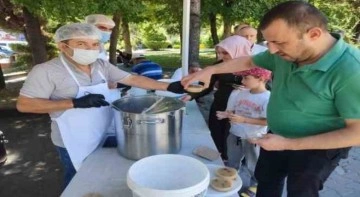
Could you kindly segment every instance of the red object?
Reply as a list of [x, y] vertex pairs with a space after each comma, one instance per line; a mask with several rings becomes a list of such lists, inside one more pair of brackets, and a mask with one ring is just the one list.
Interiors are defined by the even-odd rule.
[[234, 75], [246, 76], [249, 75], [257, 77], [260, 77], [266, 80], [272, 79], [271, 78], [271, 71], [261, 68], [257, 67], [255, 68], [251, 68], [253, 69], [237, 72], [235, 72]]

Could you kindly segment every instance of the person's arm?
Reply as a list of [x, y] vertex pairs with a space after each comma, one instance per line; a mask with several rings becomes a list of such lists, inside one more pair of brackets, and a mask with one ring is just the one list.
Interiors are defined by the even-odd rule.
[[235, 123], [244, 123], [256, 125], [261, 125], [266, 126], [267, 124], [267, 120], [264, 118], [254, 118], [246, 117], [239, 115], [233, 114], [233, 113], [229, 115], [230, 122]]
[[161, 90], [166, 91], [169, 85], [169, 83], [162, 82], [154, 80], [150, 78], [138, 75], [129, 75], [129, 76], [125, 78], [118, 82], [128, 85], [145, 89], [150, 89]]
[[360, 120], [356, 119], [349, 119], [345, 120], [346, 126], [345, 128], [332, 131], [325, 133], [307, 137], [299, 138], [295, 139], [285, 138], [281, 136], [273, 134], [266, 134], [263, 138], [256, 140], [252, 140], [251, 142], [256, 144], [267, 150], [298, 150], [321, 149], [329, 149], [342, 148], [356, 146], [360, 146]]
[[20, 95], [18, 98], [16, 107], [18, 111], [26, 113], [48, 113], [57, 111], [61, 111], [73, 108], [73, 103], [71, 99], [61, 100], [55, 101], [46, 99], [34, 98], [27, 97]]
[[214, 66], [208, 66], [202, 70], [195, 73], [189, 75], [183, 78], [182, 81], [183, 86], [186, 88], [191, 84], [196, 81], [200, 81], [203, 82], [205, 87], [209, 87], [211, 77], [213, 74], [228, 73], [233, 73], [238, 71], [247, 70], [251, 68], [256, 66], [252, 60], [252, 56], [244, 56], [239, 58], [230, 60], [226, 62], [223, 62]]
[[87, 108], [107, 106], [110, 104], [105, 100], [105, 97], [101, 94], [88, 94], [78, 98], [71, 99], [57, 100], [53, 100], [38, 98], [32, 98], [20, 95], [17, 102], [17, 108], [20, 112], [39, 113], [48, 113], [58, 111], [62, 111], [73, 108]]
[[345, 127], [340, 129], [329, 131], [325, 133], [312, 136], [294, 139], [285, 138], [281, 136], [273, 134], [268, 134], [264, 136], [264, 138], [254, 141], [253, 142], [268, 150], [294, 150], [317, 149], [331, 149], [355, 146], [360, 146], [360, 107], [359, 109], [360, 101], [359, 99], [360, 95], [360, 89], [357, 87], [360, 82], [360, 73], [351, 74], [352, 70], [348, 72], [345, 70], [342, 76], [343, 80], [338, 80], [342, 83], [334, 89], [335, 93], [334, 98], [334, 104], [341, 118], [343, 118], [345, 123]]
[[59, 111], [69, 109], [73, 107], [72, 99], [68, 99], [59, 101], [53, 101], [49, 99], [52, 93], [56, 86], [53, 82], [51, 72], [49, 72], [48, 64], [40, 64], [42, 65], [37, 65], [33, 67], [33, 68], [29, 73], [26, 80], [23, 85], [20, 91], [20, 95], [18, 98], [16, 106], [18, 111], [22, 112], [33, 113], [47, 113], [55, 111]]
[[198, 93], [191, 93], [190, 95], [192, 100], [193, 99], [197, 99], [207, 95], [213, 91], [214, 89], [215, 84], [218, 78], [216, 75], [212, 75], [210, 81], [209, 87], [205, 88], [205, 89]]

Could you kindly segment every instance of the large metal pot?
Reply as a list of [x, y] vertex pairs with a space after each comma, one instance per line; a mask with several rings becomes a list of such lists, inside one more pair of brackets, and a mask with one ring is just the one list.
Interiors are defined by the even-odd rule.
[[[115, 116], [116, 134], [118, 149], [121, 155], [129, 159], [136, 160], [152, 155], [161, 154], [177, 153], [181, 150], [182, 136], [182, 125], [183, 113], [185, 104], [181, 101], [177, 99], [168, 97], [164, 97], [153, 95], [142, 95], [144, 96], [125, 97], [113, 102], [112, 105], [115, 110]], [[159, 104], [160, 108], [158, 108], [152, 113], [141, 113], [147, 109], [160, 99], [163, 99]]]

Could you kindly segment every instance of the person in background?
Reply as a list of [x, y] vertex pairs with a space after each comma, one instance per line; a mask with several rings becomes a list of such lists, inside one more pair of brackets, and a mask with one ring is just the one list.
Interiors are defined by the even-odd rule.
[[[222, 159], [226, 162], [228, 158], [227, 155], [226, 143], [226, 139], [228, 135], [230, 126], [228, 119], [218, 120], [216, 115], [216, 111], [222, 111], [226, 110], [226, 106], [230, 95], [233, 89], [241, 84], [241, 77], [237, 76], [233, 74], [216, 74], [211, 77], [211, 82], [208, 88], [201, 92], [196, 94], [190, 94], [191, 98], [185, 99], [183, 100], [198, 99], [208, 94], [213, 91], [216, 85], [217, 90], [214, 94], [214, 99], [210, 109], [208, 123], [209, 128], [212, 137], [218, 150], [221, 154]], [[251, 55], [251, 43], [244, 38], [237, 35], [228, 37], [215, 46], [216, 54], [217, 52], [218, 62], [226, 62], [238, 57]]]
[[237, 35], [244, 37], [252, 43], [252, 45], [251, 49], [252, 55], [255, 55], [259, 53], [263, 52], [267, 50], [267, 48], [261, 45], [257, 44], [256, 45], [258, 31], [254, 28], [250, 26], [240, 26], [235, 33]]
[[235, 26], [234, 25], [233, 32], [235, 32], [231, 35], [240, 35], [238, 33], [241, 28], [242, 30], [242, 28], [250, 26], [249, 24], [241, 23], [243, 24], [239, 24]]
[[131, 72], [135, 73], [142, 76], [150, 78], [155, 80], [162, 79], [163, 71], [162, 72], [162, 67], [158, 64], [156, 63], [146, 59], [145, 55], [141, 53], [133, 53], [131, 62], [134, 66], [132, 67]]
[[114, 28], [115, 24], [113, 20], [106, 16], [101, 14], [94, 14], [86, 16], [85, 21], [86, 23], [91, 24], [97, 27], [101, 33], [101, 38], [100, 43], [101, 41], [100, 47], [100, 51], [99, 58], [103, 59], [108, 61], [108, 58], [107, 53], [104, 47], [104, 44], [110, 40], [111, 33], [113, 28]]
[[[197, 72], [201, 70], [200, 64], [196, 62], [194, 62], [190, 64], [189, 67], [188, 73], [191, 74]], [[177, 68], [179, 69], [176, 69], [171, 77], [171, 79], [173, 79], [175, 81], [181, 80], [183, 76], [182, 75], [182, 68]]]
[[185, 93], [180, 82], [166, 83], [157, 81], [144, 77], [128, 73], [119, 69], [108, 62], [98, 58], [100, 41], [102, 37], [100, 32], [95, 26], [84, 23], [73, 23], [60, 27], [55, 34], [55, 41], [60, 52], [59, 56], [51, 60], [33, 67], [24, 83], [17, 101], [17, 108], [19, 112], [36, 113], [48, 113], [51, 118], [51, 139], [57, 150], [64, 169], [64, 186], [65, 188], [82, 164], [83, 160], [97, 148], [114, 117], [109, 105], [118, 95], [113, 95], [108, 86], [108, 82], [120, 82], [126, 85], [149, 89], [167, 90], [176, 93]]
[[[251, 143], [246, 139], [258, 138], [267, 133], [266, 111], [270, 95], [270, 91], [266, 90], [266, 83], [271, 77], [271, 72], [261, 68], [255, 68], [233, 74], [242, 76], [242, 84], [244, 85], [244, 89], [237, 89], [233, 90], [229, 98], [226, 111], [217, 111], [217, 115], [218, 119], [228, 118], [231, 124], [230, 133], [227, 139], [227, 144], [228, 166], [240, 170], [244, 170], [248, 172], [250, 176], [250, 180], [245, 180], [246, 177], [241, 176], [244, 188], [245, 184], [249, 184], [247, 190], [240, 195], [243, 197], [255, 197], [257, 181], [254, 175], [256, 165], [259, 155], [260, 147]], [[239, 174], [242, 175], [243, 171]]]
[[[252, 43], [251, 50], [252, 55], [256, 55], [257, 54], [265, 51], [269, 49], [263, 45], [259, 44], [256, 43], [257, 39], [257, 35], [258, 31], [254, 28], [248, 25], [241, 25], [235, 30], [236, 35], [240, 35], [240, 36], [244, 37]], [[266, 84], [266, 88], [269, 90], [271, 90], [272, 84], [272, 80], [268, 80]]]
[[347, 157], [351, 146], [360, 146], [360, 50], [344, 41], [339, 34], [331, 34], [328, 29], [328, 21], [325, 15], [313, 5], [304, 1], [288, 1], [279, 4], [268, 11], [262, 18], [259, 28], [268, 44], [269, 50], [251, 57], [242, 57], [214, 66], [207, 66], [203, 70], [183, 78], [182, 83], [186, 88], [195, 81], [203, 81], [206, 88], [210, 83], [211, 75], [216, 74], [242, 71], [258, 66], [272, 71], [274, 76], [273, 86], [267, 111], [267, 121], [270, 132], [259, 139], [250, 141], [261, 147], [260, 154], [255, 171], [255, 176], [258, 182], [257, 197], [282, 197], [284, 185], [286, 179], [288, 197], [318, 197], [319, 193], [327, 179], [339, 164], [340, 160]]
[[130, 53], [124, 52], [126, 51], [122, 52], [121, 50], [117, 49], [116, 51], [117, 57], [117, 63], [124, 64], [125, 67], [129, 67], [130, 66], [130, 62], [132, 57], [132, 54]]

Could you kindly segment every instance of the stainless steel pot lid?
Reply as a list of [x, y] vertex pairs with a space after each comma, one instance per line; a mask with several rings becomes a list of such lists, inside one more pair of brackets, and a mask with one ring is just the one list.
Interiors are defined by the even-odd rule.
[[112, 105], [116, 110], [131, 113], [136, 113], [140, 114], [150, 107], [158, 101], [158, 103], [149, 111], [145, 114], [154, 114], [173, 111], [177, 110], [185, 106], [184, 102], [176, 98], [158, 96], [156, 95], [142, 95], [144, 96], [140, 96], [126, 97], [122, 98], [113, 102]]

